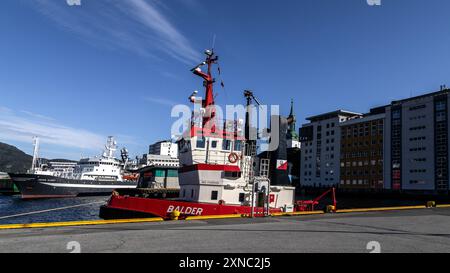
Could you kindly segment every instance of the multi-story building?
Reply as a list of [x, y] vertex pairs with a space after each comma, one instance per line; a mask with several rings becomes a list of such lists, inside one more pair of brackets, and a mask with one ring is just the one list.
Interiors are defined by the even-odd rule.
[[449, 192], [449, 186], [449, 117], [448, 106], [450, 102], [449, 89], [442, 87], [440, 91], [393, 102], [386, 109], [385, 168], [385, 188], [395, 190], [410, 190], [426, 192]]
[[340, 169], [340, 188], [347, 189], [380, 189], [384, 188], [384, 174], [383, 170], [384, 150], [384, 139], [385, 107], [371, 109], [370, 113], [360, 116], [358, 116], [340, 124], [341, 132]]
[[309, 123], [303, 125], [300, 131], [300, 137], [302, 149], [301, 156], [301, 162], [300, 185], [305, 186], [321, 187], [324, 186], [337, 186], [340, 182], [340, 157], [341, 137], [340, 124], [349, 119], [362, 116], [362, 114], [341, 110], [338, 110], [333, 112], [328, 113], [307, 118]]
[[165, 155], [170, 156], [173, 158], [177, 158], [178, 156], [178, 146], [177, 144], [170, 141], [160, 141], [158, 142], [153, 144], [149, 146], [149, 154], [158, 155]]
[[449, 150], [450, 143], [449, 130], [450, 115], [449, 106], [450, 102], [449, 89], [442, 86], [440, 91], [393, 102], [386, 106], [372, 109], [371, 113], [363, 115], [346, 111], [337, 111], [316, 116], [306, 119], [311, 122], [302, 126], [300, 133], [300, 138], [302, 147], [301, 160], [301, 171], [300, 182], [302, 186], [329, 186], [339, 184], [341, 188], [354, 189], [380, 189], [410, 191], [426, 193], [448, 193], [450, 189], [449, 177], [450, 173]]

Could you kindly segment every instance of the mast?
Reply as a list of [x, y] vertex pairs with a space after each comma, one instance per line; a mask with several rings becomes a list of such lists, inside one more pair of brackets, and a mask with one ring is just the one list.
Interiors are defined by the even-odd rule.
[[32, 162], [31, 171], [35, 171], [35, 170], [37, 167], [39, 156], [39, 138], [35, 136], [34, 138], [33, 136], [33, 147], [34, 145], [33, 154], [33, 158]]
[[109, 136], [107, 142], [107, 143], [105, 146], [105, 151], [103, 155], [107, 158], [110, 159], [114, 158], [114, 153], [117, 149], [117, 142], [115, 141], [113, 136]]
[[[212, 75], [212, 65], [217, 63], [218, 58], [212, 50], [205, 50], [206, 60], [191, 70], [195, 75], [199, 76], [204, 79], [205, 93], [205, 98], [202, 102], [202, 108], [205, 109], [205, 113], [203, 117], [202, 122], [203, 128], [207, 127], [211, 132], [215, 132], [216, 126], [216, 122], [215, 118], [216, 114], [215, 107], [213, 87], [215, 80]], [[207, 73], [201, 71], [201, 67], [207, 64]]]

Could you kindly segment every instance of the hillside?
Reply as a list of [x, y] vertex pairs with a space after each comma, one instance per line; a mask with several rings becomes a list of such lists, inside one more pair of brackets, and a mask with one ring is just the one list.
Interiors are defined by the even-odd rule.
[[[13, 173], [22, 173], [26, 172], [31, 168], [32, 160], [32, 156], [27, 154], [15, 147], [4, 143], [0, 142], [0, 172]], [[39, 161], [42, 164], [46, 164], [51, 161], [52, 162], [77, 162], [72, 160], [62, 159], [50, 159], [40, 158]]]
[[21, 172], [25, 172], [31, 167], [32, 161], [32, 156], [27, 154], [13, 146], [0, 142], [0, 172], [10, 172], [14, 173]]

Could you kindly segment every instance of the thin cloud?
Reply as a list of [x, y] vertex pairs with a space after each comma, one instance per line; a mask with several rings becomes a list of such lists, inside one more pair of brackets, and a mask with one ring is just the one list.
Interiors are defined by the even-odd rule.
[[45, 116], [40, 114], [38, 114], [28, 111], [22, 110], [21, 113], [23, 113], [35, 118], [43, 119], [47, 120], [54, 121], [54, 119], [50, 117]]
[[140, 55], [160, 60], [160, 56], [162, 52], [186, 64], [196, 63], [201, 57], [188, 40], [161, 11], [155, 1], [136, 0], [118, 1], [110, 0], [82, 2], [81, 6], [74, 7], [66, 5], [65, 1], [43, 0], [38, 0], [31, 3], [40, 12], [54, 21], [58, 24], [82, 37], [88, 42], [94, 45], [115, 49], [125, 49]]
[[93, 150], [100, 150], [105, 141], [105, 137], [87, 130], [68, 127], [64, 126], [49, 118], [35, 114], [33, 115], [26, 114], [22, 115], [13, 111], [4, 111], [0, 116], [0, 141], [16, 141], [30, 143], [33, 136], [38, 136], [43, 143], [52, 144], [65, 147]]
[[164, 106], [168, 106], [172, 107], [177, 105], [181, 103], [169, 99], [161, 98], [149, 97], [145, 97], [144, 100], [151, 103], [158, 104]]

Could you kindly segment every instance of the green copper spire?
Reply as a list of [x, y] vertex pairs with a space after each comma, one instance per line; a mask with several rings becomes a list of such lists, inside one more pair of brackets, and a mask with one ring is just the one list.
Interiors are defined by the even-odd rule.
[[292, 118], [293, 120], [293, 121], [289, 126], [289, 130], [287, 136], [288, 139], [297, 140], [298, 142], [299, 138], [299, 137], [296, 130], [296, 117], [294, 113], [294, 102], [292, 98], [291, 100], [291, 106], [290, 113], [288, 118]]

